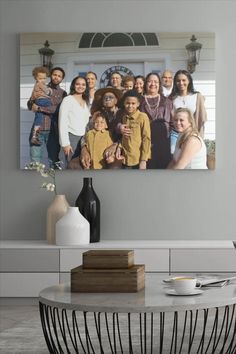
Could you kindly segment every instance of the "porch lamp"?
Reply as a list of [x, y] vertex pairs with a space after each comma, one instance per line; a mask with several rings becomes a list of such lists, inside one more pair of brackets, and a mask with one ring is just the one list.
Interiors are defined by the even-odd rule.
[[55, 51], [49, 48], [50, 45], [47, 39], [44, 44], [44, 47], [38, 50], [39, 53], [41, 58], [41, 65], [48, 68], [49, 70], [50, 71], [53, 65], [51, 60], [53, 55], [54, 55]]
[[203, 45], [198, 42], [197, 43], [197, 39], [194, 34], [191, 38], [190, 37], [191, 42], [185, 46], [186, 50], [187, 50], [188, 56], [187, 68], [190, 73], [191, 73], [195, 72], [196, 66], [199, 63], [200, 53], [202, 46]]

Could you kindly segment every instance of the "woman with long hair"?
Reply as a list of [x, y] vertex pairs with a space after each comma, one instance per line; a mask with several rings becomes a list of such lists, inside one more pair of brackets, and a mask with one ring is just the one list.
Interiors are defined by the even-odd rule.
[[173, 158], [169, 165], [169, 169], [207, 169], [206, 159], [207, 155], [206, 146], [201, 136], [200, 135], [196, 126], [195, 120], [190, 109], [186, 108], [178, 108], [175, 112], [173, 120], [175, 128], [179, 135], [177, 140]]
[[88, 71], [86, 74], [85, 78], [86, 78], [88, 86], [89, 105], [89, 108], [91, 108], [92, 103], [94, 99], [94, 96], [96, 91], [97, 75], [96, 73], [92, 71]]
[[72, 80], [70, 88], [70, 92], [68, 96], [64, 98], [61, 104], [59, 112], [59, 132], [60, 144], [63, 150], [67, 162], [70, 160], [77, 146], [78, 142], [85, 133], [85, 129], [88, 122], [90, 114], [88, 106], [89, 103], [87, 91], [87, 82], [85, 78], [81, 76], [77, 76]]
[[152, 169], [166, 169], [171, 159], [170, 148], [170, 142], [171, 118], [171, 114], [173, 107], [172, 101], [170, 99], [163, 96], [160, 76], [156, 73], [150, 73], [146, 76], [145, 81], [144, 89], [145, 93], [143, 99], [140, 105], [140, 111], [145, 112], [148, 116], [150, 121], [151, 133], [151, 158], [147, 164], [147, 168]]
[[[173, 88], [170, 96], [169, 97], [173, 102], [173, 106], [174, 110], [181, 107], [190, 109], [194, 117], [197, 129], [199, 133], [202, 138], [204, 137], [204, 125], [207, 119], [207, 115], [204, 102], [205, 100], [203, 95], [199, 92], [194, 89], [193, 80], [191, 74], [186, 70], [178, 70], [174, 77], [173, 84]], [[173, 153], [178, 134], [173, 130], [171, 133], [171, 152]]]
[[142, 95], [144, 94], [144, 93], [145, 77], [141, 75], [137, 75], [135, 78], [135, 82], [134, 87], [137, 92]]

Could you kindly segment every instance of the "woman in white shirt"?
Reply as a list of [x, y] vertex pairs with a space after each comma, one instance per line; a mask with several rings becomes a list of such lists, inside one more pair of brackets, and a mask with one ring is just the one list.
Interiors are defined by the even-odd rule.
[[67, 161], [69, 161], [71, 158], [81, 137], [85, 134], [85, 129], [87, 124], [89, 120], [90, 112], [88, 106], [87, 83], [86, 79], [80, 76], [76, 76], [73, 80], [70, 87], [70, 94], [64, 98], [61, 104], [59, 112], [59, 134], [60, 144], [62, 148]]
[[206, 158], [207, 157], [206, 146], [197, 129], [196, 126], [195, 120], [190, 109], [186, 108], [178, 108], [175, 112], [173, 121], [175, 129], [179, 134], [174, 152], [173, 159], [169, 164], [168, 168], [173, 169], [207, 169]]
[[[204, 125], [207, 119], [207, 115], [205, 107], [205, 100], [203, 95], [199, 92], [195, 91], [191, 74], [185, 70], [178, 70], [174, 77], [173, 84], [173, 88], [170, 96], [169, 97], [173, 102], [173, 106], [174, 110], [181, 107], [190, 109], [194, 117], [197, 129], [199, 133], [202, 138], [204, 137]], [[176, 131], [172, 129], [171, 134], [171, 153], [175, 152], [174, 151], [175, 145], [178, 135]]]

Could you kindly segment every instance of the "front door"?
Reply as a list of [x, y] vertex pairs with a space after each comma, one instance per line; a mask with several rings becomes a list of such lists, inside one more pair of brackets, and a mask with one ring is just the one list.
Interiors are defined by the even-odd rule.
[[145, 76], [150, 72], [160, 72], [164, 70], [164, 61], [158, 61], [156, 62], [124, 62], [118, 63], [114, 62], [104, 63], [75, 63], [73, 73], [74, 71], [74, 77], [78, 75], [86, 76], [85, 75], [87, 71], [92, 71], [96, 73], [98, 78], [97, 83], [98, 88], [106, 87], [108, 83], [110, 76], [112, 72], [116, 71], [120, 72], [123, 77], [129, 75], [134, 76], [141, 75]]

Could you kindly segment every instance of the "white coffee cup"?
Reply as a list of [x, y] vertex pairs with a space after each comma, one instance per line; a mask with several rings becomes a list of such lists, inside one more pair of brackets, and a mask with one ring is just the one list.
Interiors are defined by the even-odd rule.
[[180, 295], [190, 294], [191, 293], [197, 289], [197, 279], [193, 277], [183, 276], [181, 277], [177, 277], [173, 279], [171, 283], [176, 293]]

